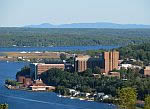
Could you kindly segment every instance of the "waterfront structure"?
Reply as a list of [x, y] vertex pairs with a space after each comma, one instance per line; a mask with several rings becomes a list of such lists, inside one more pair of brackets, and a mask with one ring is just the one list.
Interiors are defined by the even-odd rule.
[[90, 56], [86, 55], [79, 55], [75, 57], [74, 64], [75, 72], [81, 72], [85, 71], [88, 67], [87, 66], [87, 61], [89, 60]]
[[56, 90], [55, 89], [55, 87], [53, 86], [30, 86], [31, 90], [34, 91], [47, 91], [45, 90], [50, 91]]
[[144, 71], [144, 76], [150, 76], [150, 66], [145, 66]]
[[33, 63], [31, 64], [30, 65], [30, 77], [36, 80], [37, 79], [38, 79], [41, 74], [46, 71], [50, 69], [55, 68], [64, 70], [65, 66], [65, 65], [61, 63], [62, 64], [52, 64], [38, 63]]
[[119, 56], [119, 52], [115, 51], [111, 51], [109, 52], [104, 52], [102, 56], [103, 60], [103, 71], [107, 76], [110, 70], [111, 71], [114, 69], [118, 69], [118, 64]]
[[32, 80], [28, 75], [28, 77], [24, 76], [18, 76], [17, 79], [18, 82], [23, 84], [23, 86], [27, 87], [31, 85], [32, 85], [33, 81]]

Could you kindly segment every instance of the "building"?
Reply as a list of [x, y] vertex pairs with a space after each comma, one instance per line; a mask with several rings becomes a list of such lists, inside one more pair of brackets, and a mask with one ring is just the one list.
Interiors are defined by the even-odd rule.
[[55, 90], [55, 87], [53, 86], [46, 86], [40, 78], [40, 80], [36, 79], [38, 80], [35, 80], [32, 86], [30, 86], [30, 89], [33, 91], [51, 91]]
[[108, 72], [113, 70], [114, 69], [118, 69], [118, 64], [119, 56], [119, 52], [115, 51], [110, 51], [112, 52], [104, 52], [102, 56], [103, 60], [103, 69], [104, 73], [108, 74]]
[[89, 58], [87, 62], [87, 67], [93, 70], [94, 70], [95, 67], [97, 67], [101, 68], [102, 62], [103, 61], [99, 58]]
[[87, 66], [87, 61], [89, 60], [90, 56], [86, 55], [78, 55], [80, 56], [76, 56], [74, 62], [75, 73], [76, 72], [81, 72], [85, 71], [88, 67]]
[[41, 74], [46, 71], [50, 69], [55, 68], [64, 70], [65, 66], [64, 64], [51, 64], [37, 63], [33, 63], [31, 64], [30, 65], [30, 77], [36, 79], [34, 80], [38, 79]]
[[120, 72], [109, 72], [109, 75], [107, 76], [112, 77], [116, 77], [120, 79]]
[[144, 71], [144, 76], [150, 76], [150, 66], [145, 66]]
[[18, 82], [23, 84], [23, 86], [27, 87], [33, 84], [33, 83], [32, 79], [28, 76], [18, 76], [17, 79]]
[[137, 65], [127, 64], [120, 64], [118, 69], [124, 68], [125, 69], [129, 69], [127, 68], [134, 69], [142, 69], [142, 67]]

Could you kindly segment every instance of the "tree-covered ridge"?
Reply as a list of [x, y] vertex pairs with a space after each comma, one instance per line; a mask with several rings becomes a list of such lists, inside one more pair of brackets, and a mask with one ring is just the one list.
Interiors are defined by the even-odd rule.
[[[116, 78], [112, 78], [101, 75], [101, 78], [96, 78], [92, 76], [93, 71], [92, 73], [90, 70], [85, 71], [81, 73], [72, 73], [64, 71], [62, 71], [59, 69], [51, 69], [47, 71], [43, 73], [42, 72], [41, 78], [45, 84], [54, 86], [59, 87], [57, 86], [62, 86], [66, 88], [73, 88], [79, 91], [84, 92], [88, 92], [93, 93], [97, 92], [98, 93], [103, 92], [106, 94], [111, 94], [112, 96], [116, 96], [117, 94], [117, 90], [120, 88], [128, 87], [132, 87], [136, 89], [137, 91], [137, 98], [141, 100], [143, 100], [146, 94], [147, 95], [148, 95], [150, 90], [150, 78], [142, 78], [140, 73], [135, 70], [131, 69], [125, 70], [126, 69], [122, 69], [118, 72], [121, 72], [121, 79]], [[125, 77], [126, 77], [127, 81], [122, 79]]]
[[22, 46], [78, 46], [97, 45], [119, 45], [136, 44], [150, 41], [149, 36], [150, 38], [150, 29], [53, 29], [43, 28], [45, 29], [37, 28], [0, 28], [0, 47], [8, 47], [13, 45]]
[[125, 58], [132, 58], [143, 61], [145, 64], [149, 64], [150, 62], [150, 43], [143, 43], [145, 44], [135, 45], [129, 45], [125, 47], [122, 47], [118, 49], [120, 53], [120, 57], [124, 59]]

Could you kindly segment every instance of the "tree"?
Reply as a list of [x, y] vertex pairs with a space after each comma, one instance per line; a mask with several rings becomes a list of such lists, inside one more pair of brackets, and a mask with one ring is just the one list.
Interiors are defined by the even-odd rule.
[[128, 87], [126, 88], [122, 88], [122, 89], [118, 91], [119, 99], [119, 105], [121, 109], [135, 109], [136, 108], [135, 104], [136, 105], [137, 96], [136, 91], [134, 88]]
[[145, 102], [144, 109], [150, 109], [150, 95], [145, 98]]
[[101, 70], [100, 67], [98, 67], [96, 66], [93, 71], [93, 73], [97, 74], [101, 74]]
[[83, 75], [86, 76], [91, 76], [92, 74], [92, 69], [88, 68], [84, 71], [83, 70]]
[[66, 55], [62, 53], [60, 55], [60, 59], [62, 60], [66, 60]]

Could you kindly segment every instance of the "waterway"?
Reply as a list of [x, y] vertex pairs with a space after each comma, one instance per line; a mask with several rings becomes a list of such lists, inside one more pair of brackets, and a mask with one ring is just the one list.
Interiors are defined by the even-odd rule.
[[[5, 103], [9, 104], [9, 109], [113, 109], [116, 107], [113, 105], [95, 102], [86, 101], [82, 101], [78, 99], [61, 98], [56, 95], [58, 94], [51, 92], [30, 92], [18, 90], [9, 90], [3, 86], [6, 79], [15, 79], [16, 72], [26, 65], [30, 64], [29, 63], [23, 62], [12, 62], [0, 61], [0, 103]], [[60, 51], [79, 50], [90, 50], [105, 49], [109, 49], [116, 48], [116, 46], [81, 46], [83, 47], [78, 46], [75, 47], [44, 47], [38, 48], [34, 47], [20, 47], [4, 48], [0, 48], [0, 52], [13, 52], [19, 51], [17, 52], [24, 51]]]
[[87, 50], [93, 50], [104, 49], [108, 49], [109, 50], [110, 49], [117, 48], [120, 46], [62, 46], [58, 47], [6, 47], [2, 48], [1, 46], [0, 51], [1, 52], [19, 52], [24, 51], [28, 52], [31, 51], [29, 52], [36, 51], [42, 51], [40, 52], [45, 51], [74, 51], [78, 50], [82, 51]]
[[77, 99], [61, 98], [58, 97], [55, 93], [51, 92], [31, 92], [16, 90], [8, 90], [8, 89], [4, 87], [4, 83], [5, 79], [15, 79], [15, 76], [16, 72], [20, 70], [23, 66], [28, 65], [28, 63], [22, 62], [12, 62], [0, 61], [0, 103], [8, 103], [9, 105], [9, 109], [114, 109], [114, 106], [112, 105], [101, 103], [86, 101], [81, 101]]

